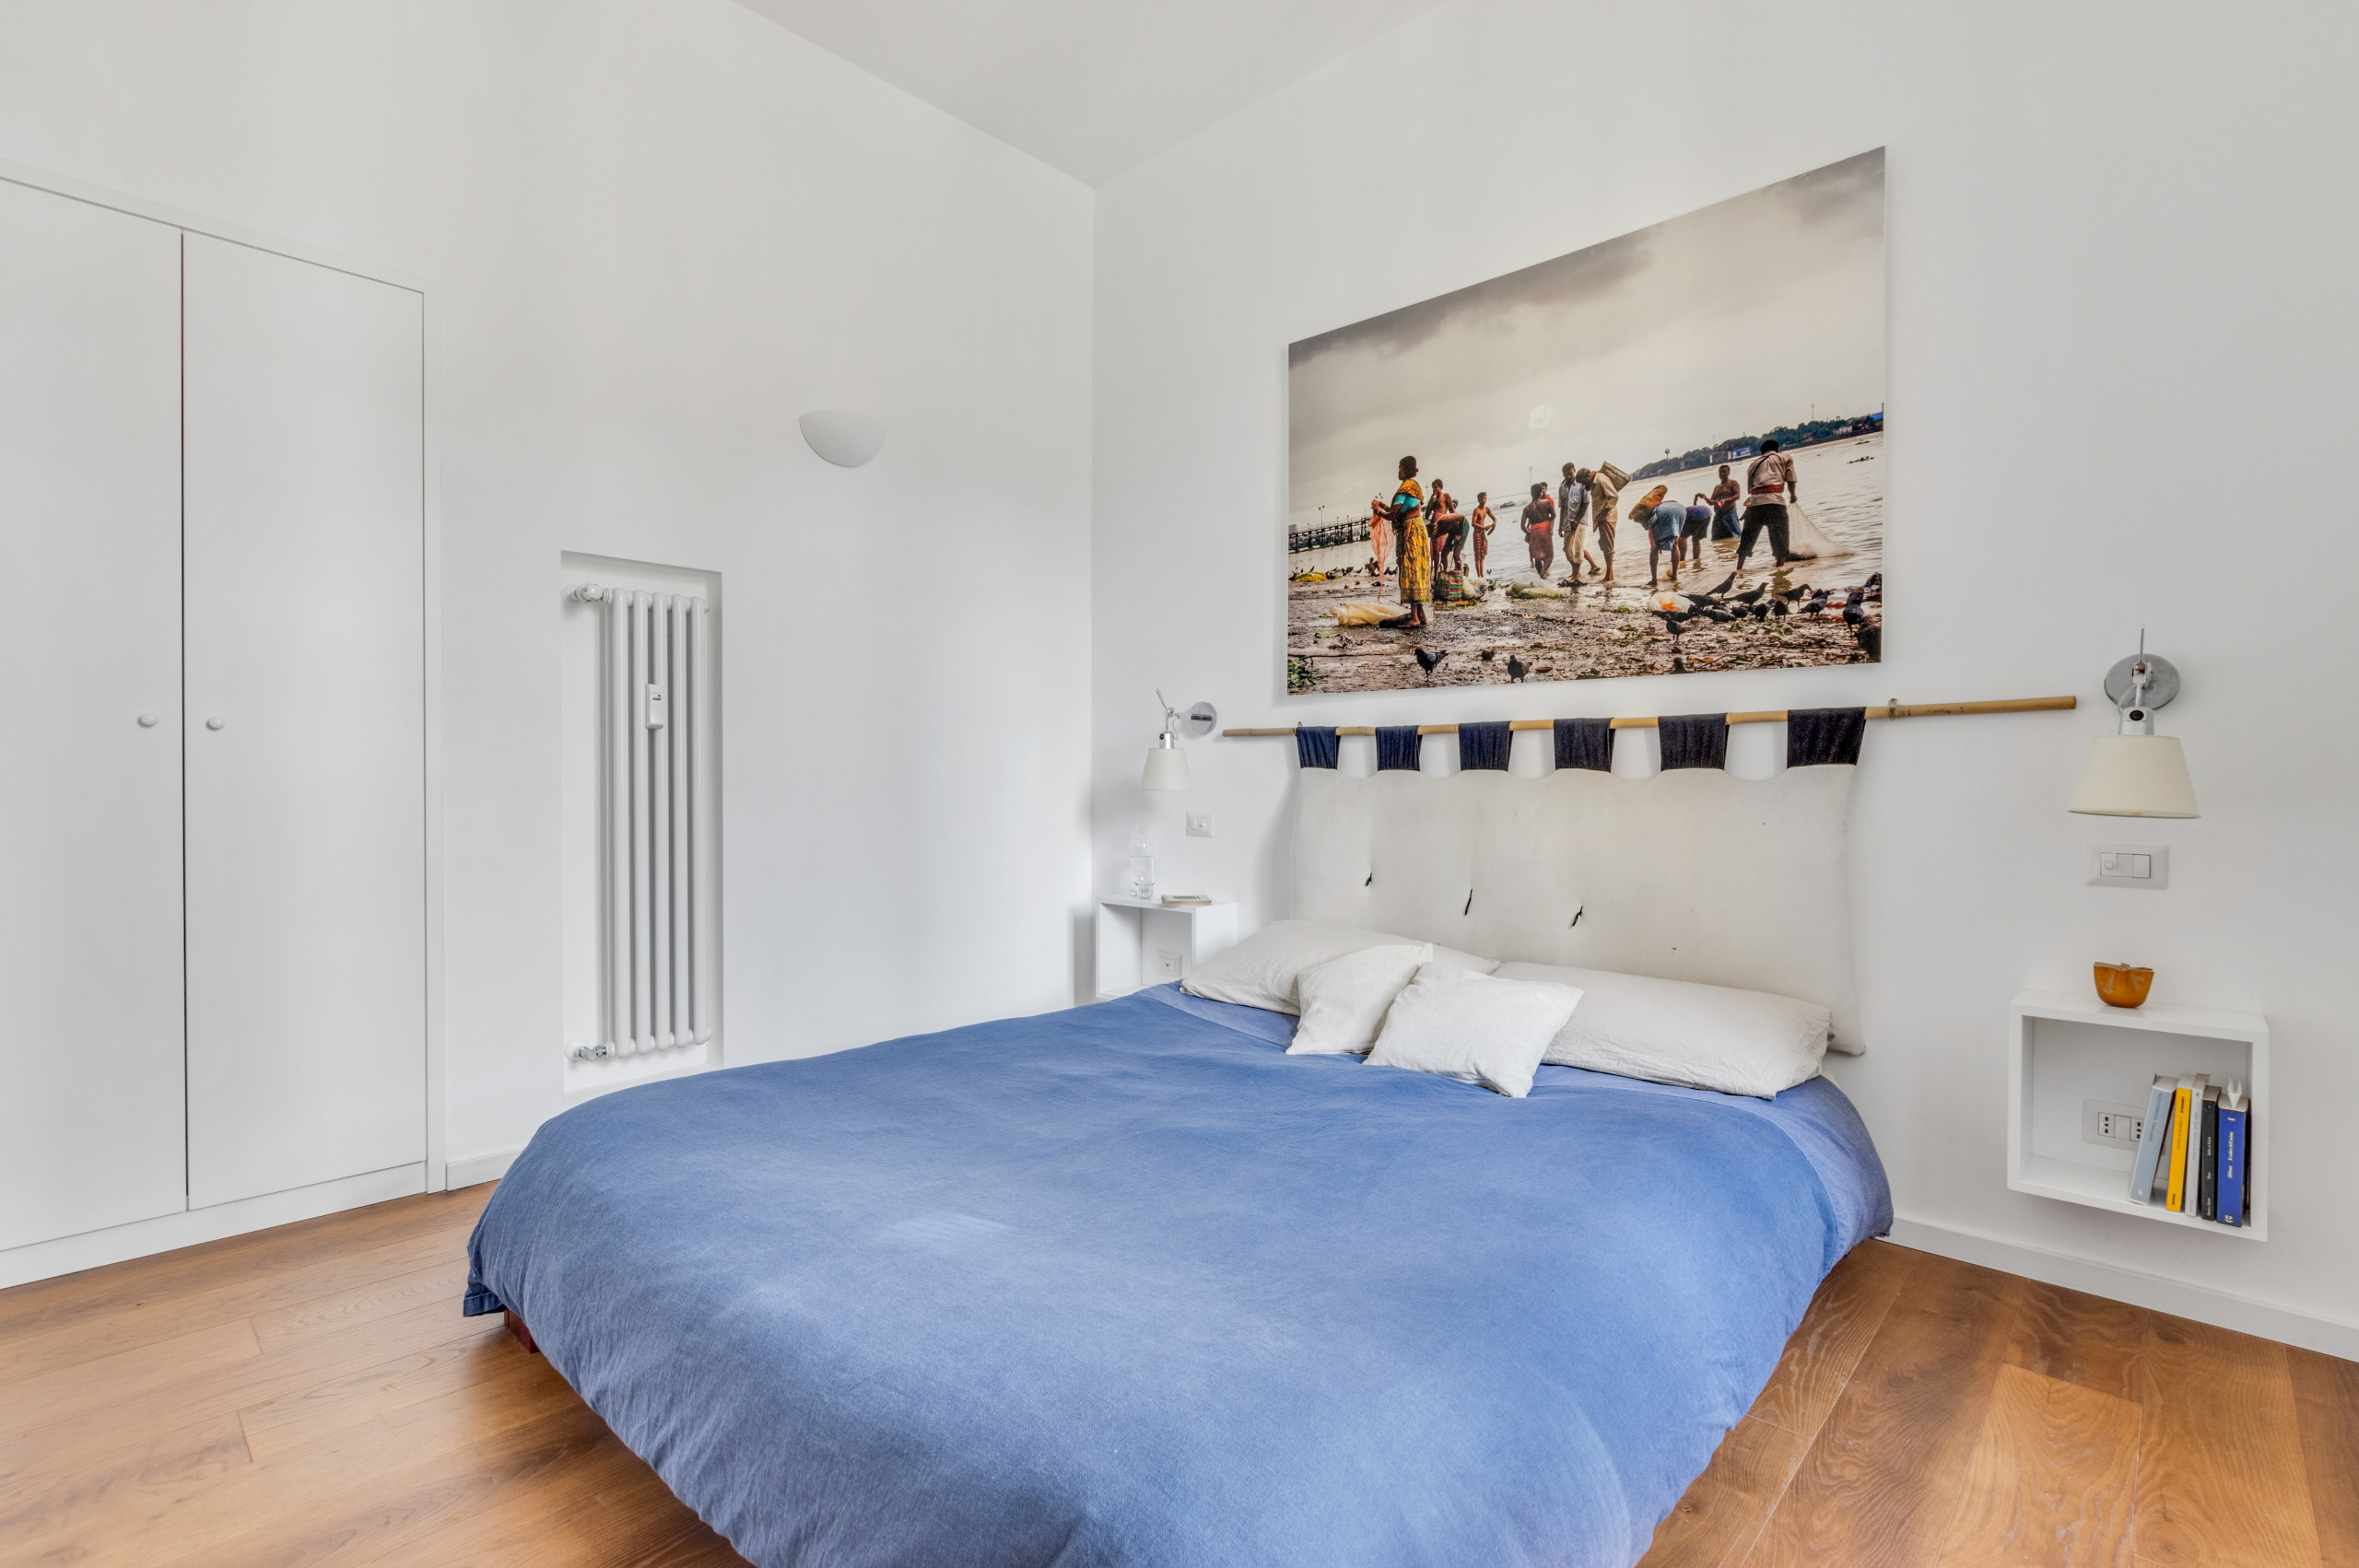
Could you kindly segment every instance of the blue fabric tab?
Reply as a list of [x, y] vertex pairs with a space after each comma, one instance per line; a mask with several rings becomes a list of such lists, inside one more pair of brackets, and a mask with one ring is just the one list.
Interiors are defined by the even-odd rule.
[[1611, 772], [1614, 731], [1607, 719], [1559, 719], [1554, 724], [1555, 765], [1558, 768], [1579, 768]]
[[1860, 708], [1790, 710], [1788, 718], [1787, 766], [1791, 767], [1824, 765], [1857, 765], [1865, 729], [1865, 709]]
[[1379, 771], [1402, 769], [1415, 770], [1421, 767], [1421, 741], [1416, 725], [1380, 727], [1377, 730], [1378, 766]]
[[1719, 768], [1725, 766], [1728, 730], [1725, 713], [1661, 717], [1658, 721], [1663, 770], [1699, 767]]
[[1301, 767], [1320, 767], [1332, 769], [1338, 767], [1339, 744], [1336, 728], [1298, 726], [1294, 733], [1297, 742], [1298, 762]]
[[1511, 744], [1511, 731], [1508, 721], [1487, 723], [1461, 723], [1457, 729], [1461, 769], [1465, 770], [1504, 770], [1508, 768]]

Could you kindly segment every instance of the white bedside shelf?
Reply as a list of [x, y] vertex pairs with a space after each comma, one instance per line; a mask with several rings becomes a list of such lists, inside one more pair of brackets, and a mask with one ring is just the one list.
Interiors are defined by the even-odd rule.
[[[2257, 1013], [2152, 1004], [2137, 1009], [2113, 1009], [2091, 995], [2024, 989], [2010, 1006], [2009, 1187], [2015, 1190], [2111, 1211], [2139, 1219], [2255, 1241], [2266, 1239], [2270, 1137], [2269, 1024]], [[2250, 1223], [2235, 1227], [2130, 1200], [2127, 1189], [2136, 1151], [2082, 1141], [2082, 1102], [2092, 1099], [2142, 1110], [2154, 1073], [2204, 1073], [2213, 1084], [2241, 1080], [2248, 1087], [2252, 1107], [2248, 1153]]]
[[1237, 906], [1232, 902], [1175, 907], [1124, 897], [1109, 896], [1097, 899], [1095, 920], [1095, 988], [1099, 1000], [1121, 997], [1144, 988], [1184, 977], [1204, 960], [1237, 942]]

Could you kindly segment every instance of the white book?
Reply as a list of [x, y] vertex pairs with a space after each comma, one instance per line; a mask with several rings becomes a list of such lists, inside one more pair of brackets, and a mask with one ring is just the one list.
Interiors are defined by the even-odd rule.
[[2162, 1157], [2167, 1147], [2177, 1080], [2167, 1074], [2154, 1074], [2142, 1122], [2136, 1164], [2131, 1174], [2129, 1197], [2140, 1204], [2153, 1204], [2158, 1189], [2157, 1177], [2162, 1172]]

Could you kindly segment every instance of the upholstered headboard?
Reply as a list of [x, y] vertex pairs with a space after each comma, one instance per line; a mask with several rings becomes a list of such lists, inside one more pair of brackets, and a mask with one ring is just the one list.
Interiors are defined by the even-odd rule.
[[1499, 959], [1587, 967], [1774, 992], [1824, 1004], [1832, 1010], [1837, 1051], [1863, 1050], [1853, 967], [1847, 827], [1852, 766], [1790, 767], [1763, 780], [1740, 779], [1718, 768], [1683, 768], [1640, 778], [1571, 767], [1532, 778], [1492, 770], [1438, 776], [1402, 769], [1354, 778], [1327, 767], [1305, 768], [1297, 777], [1295, 916], [1408, 935]]

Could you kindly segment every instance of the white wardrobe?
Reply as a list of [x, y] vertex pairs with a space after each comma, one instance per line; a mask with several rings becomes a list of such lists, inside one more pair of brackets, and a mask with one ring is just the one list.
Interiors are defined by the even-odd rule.
[[423, 1187], [426, 1133], [423, 301], [414, 290], [19, 184], [0, 181], [0, 542], [12, 588], [0, 624], [15, 701], [0, 765], [0, 1259], [12, 1249], [383, 1172], [407, 1191]]

